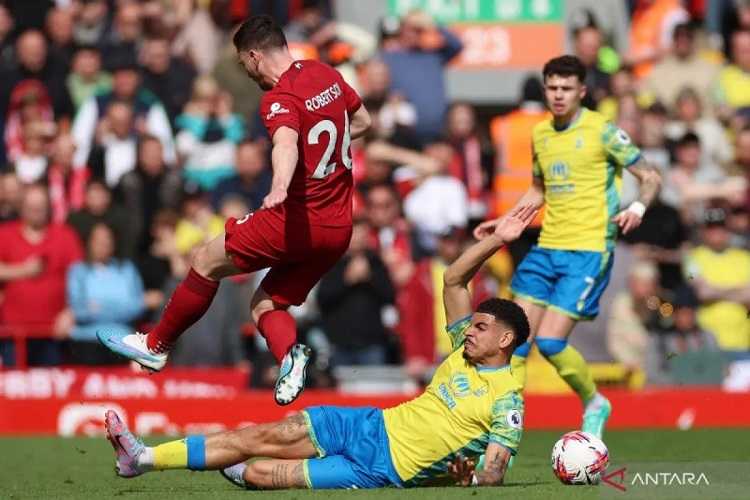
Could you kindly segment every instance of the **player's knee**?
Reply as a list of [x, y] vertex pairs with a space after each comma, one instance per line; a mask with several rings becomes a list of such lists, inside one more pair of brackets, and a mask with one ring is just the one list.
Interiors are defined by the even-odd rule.
[[191, 265], [194, 270], [204, 277], [213, 278], [218, 267], [216, 263], [216, 259], [212, 257], [209, 244], [206, 243], [199, 246], [194, 252], [191, 261]]

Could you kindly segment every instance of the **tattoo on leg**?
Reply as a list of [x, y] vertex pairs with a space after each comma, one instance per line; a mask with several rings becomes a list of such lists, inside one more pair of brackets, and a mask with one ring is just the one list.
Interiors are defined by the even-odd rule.
[[292, 438], [301, 432], [307, 432], [307, 426], [306, 421], [302, 413], [298, 413], [280, 422], [277, 427], [279, 433], [282, 438]]
[[272, 476], [271, 480], [273, 488], [283, 488], [288, 486], [287, 475], [288, 464], [280, 464], [274, 466], [272, 470]]

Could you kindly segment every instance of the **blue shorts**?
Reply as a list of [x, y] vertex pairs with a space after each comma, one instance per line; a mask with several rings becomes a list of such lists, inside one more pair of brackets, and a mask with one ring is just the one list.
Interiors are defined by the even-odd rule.
[[589, 320], [595, 318], [599, 311], [599, 301], [608, 284], [614, 259], [613, 252], [573, 251], [548, 249], [535, 246], [525, 257], [515, 272], [511, 285], [512, 292], [518, 297], [560, 312], [577, 320]]
[[311, 439], [318, 452], [319, 458], [304, 460], [305, 477], [309, 487], [315, 489], [328, 489], [375, 488], [391, 486], [402, 487], [402, 482], [392, 463], [389, 444], [381, 409], [370, 407], [352, 408], [329, 406], [308, 407], [303, 413], [307, 421]]

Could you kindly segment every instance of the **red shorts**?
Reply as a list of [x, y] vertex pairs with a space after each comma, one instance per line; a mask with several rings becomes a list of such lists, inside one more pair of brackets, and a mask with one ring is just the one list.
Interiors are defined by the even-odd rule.
[[261, 284], [262, 288], [275, 302], [286, 305], [299, 305], [304, 302], [308, 294], [324, 274], [328, 272], [348, 249], [351, 233], [351, 227], [312, 226], [304, 223], [286, 220], [278, 215], [266, 210], [260, 210], [240, 219], [230, 218], [225, 225], [225, 249], [235, 265], [244, 272], [250, 273], [265, 268], [271, 268]]

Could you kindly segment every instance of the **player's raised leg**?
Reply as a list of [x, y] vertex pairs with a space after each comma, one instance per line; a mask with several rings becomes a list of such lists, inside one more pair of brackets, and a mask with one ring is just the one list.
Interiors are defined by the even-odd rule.
[[611, 412], [610, 402], [598, 392], [589, 367], [585, 360], [578, 350], [568, 344], [568, 338], [577, 321], [571, 317], [554, 309], [547, 309], [539, 326], [539, 332], [535, 340], [537, 347], [542, 355], [555, 367], [558, 373], [565, 381], [578, 395], [583, 403], [584, 407], [582, 430], [589, 432], [601, 438], [604, 428]]
[[150, 471], [179, 469], [200, 470], [217, 470], [227, 468], [254, 457], [266, 457], [284, 459], [301, 459], [316, 456], [317, 452], [309, 434], [309, 429], [303, 414], [297, 414], [278, 422], [257, 425], [210, 435], [195, 435], [161, 444], [154, 447], [148, 447], [129, 430], [127, 426], [114, 411], [108, 410], [105, 416], [105, 426], [108, 438], [116, 453], [116, 472], [122, 477], [134, 477]]
[[137, 332], [125, 336], [120, 332], [101, 330], [96, 334], [101, 343], [114, 352], [135, 361], [144, 367], [154, 371], [160, 371], [166, 363], [169, 351], [180, 335], [203, 316], [208, 309], [217, 291], [220, 279], [241, 273], [240, 269], [234, 265], [225, 250], [225, 235], [223, 234], [198, 249], [193, 257], [192, 266], [186, 278], [178, 285], [167, 304], [157, 325], [148, 334]]
[[279, 373], [275, 387], [274, 396], [277, 403], [281, 405], [290, 404], [299, 396], [304, 388], [306, 377], [306, 370], [311, 358], [311, 349], [303, 344], [297, 343], [297, 332], [295, 320], [287, 310], [289, 306], [275, 301], [261, 286], [257, 289], [252, 302], [252, 316], [261, 334], [266, 340], [269, 349], [279, 363]]

